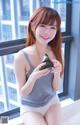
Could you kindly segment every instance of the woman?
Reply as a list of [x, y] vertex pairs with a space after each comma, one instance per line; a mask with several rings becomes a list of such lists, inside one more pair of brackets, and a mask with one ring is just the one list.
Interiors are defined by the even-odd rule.
[[[29, 22], [28, 27], [28, 32], [27, 36], [26, 47], [18, 52], [16, 55], [14, 62], [15, 72], [16, 80], [19, 86], [19, 88], [21, 99], [21, 115], [26, 125], [60, 125], [60, 110], [61, 108], [59, 98], [56, 92], [59, 89], [60, 85], [60, 78], [62, 77], [63, 73], [63, 66], [61, 52], [61, 33], [60, 28], [61, 20], [59, 15], [56, 10], [54, 10], [48, 7], [41, 7], [37, 9], [36, 9], [33, 14]], [[40, 70], [41, 67], [45, 65], [45, 63], [42, 63], [42, 60], [46, 52], [53, 64], [53, 67], [51, 68], [46, 68], [42, 70]]]

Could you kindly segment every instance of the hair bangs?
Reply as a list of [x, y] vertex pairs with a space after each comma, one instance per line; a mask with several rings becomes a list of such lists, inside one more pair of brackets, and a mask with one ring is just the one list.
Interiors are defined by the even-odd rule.
[[54, 24], [56, 20], [56, 25], [58, 30], [60, 27], [61, 21], [59, 16], [57, 12], [56, 14], [56, 11], [52, 11], [52, 9], [48, 11], [48, 9], [46, 12], [46, 9], [45, 9], [41, 10], [42, 11], [38, 14], [37, 15], [37, 21], [35, 18], [35, 22], [34, 20], [36, 29], [38, 25], [41, 24], [50, 25], [54, 25]]

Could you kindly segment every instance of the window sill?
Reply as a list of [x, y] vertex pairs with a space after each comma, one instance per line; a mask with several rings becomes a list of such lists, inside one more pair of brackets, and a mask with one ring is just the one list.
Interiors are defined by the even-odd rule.
[[[74, 115], [74, 113], [77, 113], [78, 112], [78, 110], [76, 110], [76, 108], [78, 106], [80, 105], [80, 100], [79, 101], [77, 100], [77, 101], [73, 101], [71, 98], [68, 98], [62, 101], [61, 101], [61, 107], [62, 107], [62, 121], [64, 121], [66, 119], [70, 118], [72, 115]], [[10, 125], [14, 125], [15, 124], [15, 125], [24, 125], [22, 120], [21, 117], [19, 117], [9, 120], [9, 123]], [[76, 107], [73, 106], [76, 105]], [[77, 102], [79, 102], [79, 104]], [[71, 113], [70, 110], [71, 110]], [[73, 109], [75, 109], [73, 110]], [[78, 108], [77, 109], [78, 109]]]

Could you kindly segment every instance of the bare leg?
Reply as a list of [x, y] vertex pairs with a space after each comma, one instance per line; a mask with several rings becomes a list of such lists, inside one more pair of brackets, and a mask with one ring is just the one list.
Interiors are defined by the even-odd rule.
[[47, 124], [44, 118], [40, 113], [36, 112], [27, 112], [22, 115], [22, 119], [24, 123], [24, 125], [47, 125]]
[[50, 107], [45, 115], [45, 118], [48, 124], [49, 125], [60, 125], [61, 123], [60, 119], [61, 121], [61, 107], [60, 103], [56, 103], [58, 104], [54, 104]]

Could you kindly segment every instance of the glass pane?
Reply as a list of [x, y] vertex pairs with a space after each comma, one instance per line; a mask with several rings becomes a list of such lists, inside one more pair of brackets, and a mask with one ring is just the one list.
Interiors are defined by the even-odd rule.
[[17, 90], [11, 87], [8, 87], [8, 95], [10, 100], [12, 100], [17, 101]]
[[2, 0], [2, 10], [3, 12], [2, 19], [6, 19], [7, 20], [11, 19], [11, 13], [10, 4], [10, 0]]
[[51, 0], [40, 0], [40, 6], [50, 6]]
[[9, 25], [2, 25], [1, 29], [2, 35], [2, 40], [4, 41], [13, 39], [12, 38], [12, 27]]
[[26, 32], [27, 27], [25, 26], [20, 26], [19, 29], [20, 27], [19, 31], [19, 35], [18, 33], [19, 37], [20, 38], [25, 38], [27, 34], [27, 30]]
[[14, 61], [14, 55], [16, 54], [12, 54], [8, 55], [0, 57], [0, 110], [1, 108], [0, 113], [6, 111], [13, 109], [16, 107], [19, 107], [20, 102], [19, 98], [19, 94], [18, 89], [15, 78], [14, 69], [13, 63]]
[[2, 16], [2, 4], [1, 0], [0, 1], [0, 19]]
[[1, 84], [1, 79], [0, 81], [0, 95], [2, 95], [3, 94]]
[[6, 62], [5, 60], [6, 64], [12, 64], [14, 60], [14, 55], [7, 55], [6, 58]]
[[[62, 79], [61, 77], [60, 86], [60, 91], [59, 89], [58, 93], [62, 93], [63, 91], [63, 86], [64, 74], [63, 75]], [[63, 43], [62, 46], [62, 56], [63, 64], [64, 66], [64, 61], [65, 49], [65, 43]]]
[[33, 0], [33, 11], [36, 9], [37, 5], [37, 0]]
[[6, 71], [7, 81], [11, 83], [11, 81], [14, 85], [16, 81], [15, 82], [15, 78], [14, 73], [12, 68], [11, 70], [9, 67], [7, 69], [6, 67]]
[[0, 101], [0, 113], [4, 112], [4, 103]]
[[19, 1], [20, 3], [20, 9], [21, 7], [20, 14], [20, 19], [23, 20], [29, 20], [30, 14], [29, 1], [27, 0], [21, 0]]
[[30, 0], [32, 1], [26, 0], [0, 0], [0, 21], [1, 19], [0, 24], [0, 40], [1, 42], [9, 40], [18, 39], [18, 38], [22, 38], [26, 37], [27, 31], [27, 25], [30, 18], [34, 10], [40, 6], [46, 6], [56, 9], [59, 13], [61, 17], [62, 20], [61, 25], [61, 31], [64, 32], [66, 31], [66, 2], [67, 1], [63, 2], [64, 0], [60, 1], [62, 0]]

